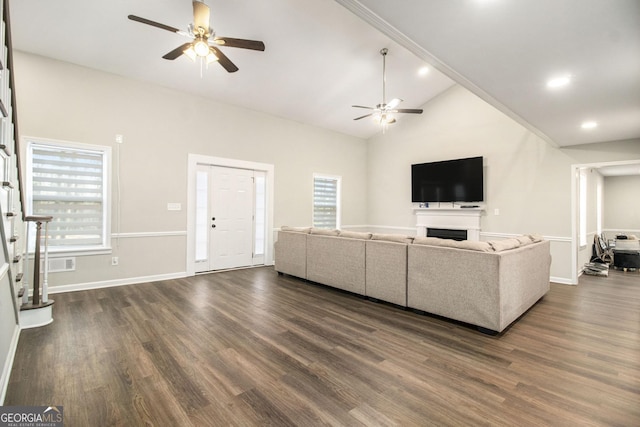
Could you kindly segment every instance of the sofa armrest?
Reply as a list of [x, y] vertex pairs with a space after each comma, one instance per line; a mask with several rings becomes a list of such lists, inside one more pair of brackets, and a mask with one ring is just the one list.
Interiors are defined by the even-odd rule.
[[306, 265], [307, 251], [306, 249], [308, 234], [298, 232], [278, 231], [278, 240], [274, 243], [275, 266], [275, 270], [279, 272], [305, 279], [307, 275], [306, 270]]

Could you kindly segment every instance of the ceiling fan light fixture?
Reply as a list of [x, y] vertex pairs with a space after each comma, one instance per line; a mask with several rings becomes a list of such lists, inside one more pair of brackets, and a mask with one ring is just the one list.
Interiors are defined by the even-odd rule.
[[206, 57], [206, 61], [207, 65], [211, 63], [219, 60], [218, 56], [210, 49], [210, 50]]
[[197, 55], [192, 44], [187, 49], [183, 50], [183, 53], [193, 61], [195, 62]]
[[390, 125], [396, 122], [395, 118], [390, 114], [388, 113], [377, 113], [379, 114], [374, 114], [374, 119], [375, 123], [381, 127], [383, 135], [385, 133], [389, 126]]
[[200, 38], [193, 43], [193, 48], [195, 52], [195, 54], [199, 56], [204, 57], [208, 56], [210, 49], [208, 43], [204, 40]]

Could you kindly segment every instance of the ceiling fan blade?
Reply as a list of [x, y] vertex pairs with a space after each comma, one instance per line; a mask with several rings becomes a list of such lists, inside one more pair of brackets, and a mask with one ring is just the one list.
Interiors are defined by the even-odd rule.
[[265, 51], [265, 44], [261, 41], [242, 39], [223, 37], [217, 37], [212, 41], [219, 45], [224, 46], [240, 48], [255, 50], [260, 51]]
[[372, 116], [372, 114], [366, 114], [368, 115], [364, 115], [356, 118], [353, 120], [358, 120], [368, 117]]
[[390, 101], [390, 102], [386, 104], [385, 109], [392, 110], [390, 109], [395, 109], [402, 101], [402, 99], [396, 98], [395, 98]]
[[396, 109], [391, 112], [398, 113], [403, 113], [422, 114], [424, 110], [420, 109]]
[[174, 60], [183, 54], [184, 50], [188, 48], [191, 44], [192, 43], [186, 43], [164, 55], [163, 58], [169, 60]]
[[352, 105], [352, 107], [357, 108], [371, 109], [372, 110], [376, 108], [372, 107], [364, 106], [356, 105]]
[[194, 23], [195, 30], [200, 27], [204, 29], [204, 34], [209, 34], [210, 10], [208, 6], [204, 3], [196, 0], [197, 1], [193, 1]]
[[181, 32], [180, 31], [179, 29], [163, 24], [140, 17], [133, 15], [128, 15], [128, 19], [145, 24], [152, 26], [172, 32], [177, 33]]
[[216, 56], [218, 58], [218, 62], [230, 73], [238, 71], [238, 67], [232, 62], [231, 62], [227, 56], [223, 54], [220, 50], [213, 46], [210, 46], [210, 48]]

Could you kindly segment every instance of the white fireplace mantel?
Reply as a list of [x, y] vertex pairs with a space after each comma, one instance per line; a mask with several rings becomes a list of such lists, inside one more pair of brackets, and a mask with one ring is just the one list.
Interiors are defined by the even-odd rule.
[[483, 207], [464, 208], [456, 207], [447, 208], [435, 207], [433, 208], [415, 208], [414, 211], [416, 216], [417, 236], [426, 236], [427, 228], [433, 228], [459, 230], [467, 230], [467, 240], [480, 241], [480, 220], [481, 216], [484, 211]]

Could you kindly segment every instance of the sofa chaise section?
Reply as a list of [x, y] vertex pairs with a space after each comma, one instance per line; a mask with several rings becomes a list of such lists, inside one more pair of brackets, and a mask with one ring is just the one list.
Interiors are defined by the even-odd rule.
[[518, 247], [505, 249], [497, 252], [491, 251], [472, 250], [450, 247], [413, 244], [408, 247], [407, 303], [409, 307], [471, 324], [496, 332], [501, 332], [549, 291], [550, 257], [550, 245], [548, 241], [541, 241]]

